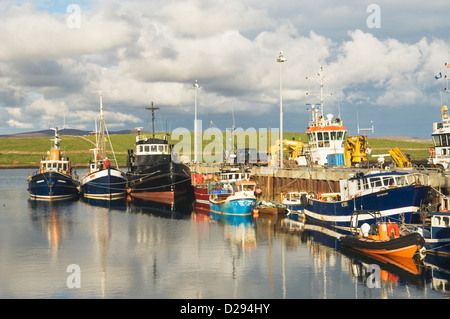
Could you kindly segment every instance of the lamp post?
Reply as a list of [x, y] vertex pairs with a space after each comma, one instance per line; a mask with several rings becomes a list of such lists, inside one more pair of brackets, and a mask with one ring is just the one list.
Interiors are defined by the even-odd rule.
[[280, 168], [283, 168], [283, 119], [282, 100], [282, 72], [281, 65], [282, 63], [287, 61], [287, 59], [283, 57], [283, 52], [281, 51], [277, 59], [277, 62], [280, 63]]
[[194, 163], [197, 163], [198, 161], [198, 153], [197, 142], [198, 138], [197, 133], [198, 135], [197, 118], [197, 90], [199, 86], [197, 81], [197, 79], [193, 85], [195, 94], [195, 107], [194, 114], [195, 112], [194, 127]]

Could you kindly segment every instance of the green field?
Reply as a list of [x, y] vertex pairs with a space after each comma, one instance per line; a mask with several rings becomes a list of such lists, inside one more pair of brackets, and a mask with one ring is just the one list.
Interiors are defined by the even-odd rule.
[[[53, 145], [50, 137], [37, 137], [35, 138], [0, 138], [0, 167], [37, 167], [41, 159]], [[389, 139], [369, 138], [369, 146], [372, 150], [371, 155], [378, 154], [387, 154], [389, 149], [398, 146], [404, 154], [409, 154], [412, 160], [426, 160], [428, 157], [428, 150], [432, 143], [398, 140]], [[61, 136], [60, 146], [63, 153], [69, 157], [75, 167], [85, 167], [93, 157], [91, 149], [94, 148], [95, 136]], [[136, 134], [127, 134], [123, 135], [111, 135], [110, 138], [119, 164], [122, 168], [126, 165], [127, 149], [134, 149], [136, 138]], [[284, 133], [284, 138], [290, 140], [294, 139], [306, 142], [306, 133]], [[245, 146], [249, 147], [248, 131], [245, 140], [239, 131], [236, 137], [245, 142]], [[211, 151], [213, 138], [209, 140], [203, 139], [203, 148], [208, 147]], [[172, 139], [169, 135], [169, 143], [174, 144], [178, 143], [182, 139]], [[111, 149], [109, 141], [106, 141], [107, 151], [110, 157]], [[194, 148], [193, 137], [193, 133], [191, 133], [191, 153]], [[158, 138], [165, 134], [163, 133], [157, 133]], [[189, 153], [189, 150], [183, 149], [184, 152]], [[370, 160], [376, 160], [376, 158], [369, 157]], [[259, 139], [258, 133], [254, 135]], [[146, 133], [149, 138], [151, 134]], [[274, 137], [271, 142], [274, 143]]]

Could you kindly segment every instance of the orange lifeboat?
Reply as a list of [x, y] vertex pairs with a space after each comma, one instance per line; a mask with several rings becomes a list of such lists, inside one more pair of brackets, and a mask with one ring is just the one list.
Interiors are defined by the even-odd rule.
[[[351, 235], [342, 235], [339, 239], [342, 245], [362, 252], [396, 257], [411, 258], [418, 252], [424, 249], [425, 241], [423, 237], [418, 233], [414, 232], [402, 234], [397, 224], [389, 222], [383, 222], [380, 212], [366, 211], [354, 211], [351, 217]], [[371, 225], [364, 223], [358, 230], [358, 216], [371, 215], [377, 222]]]

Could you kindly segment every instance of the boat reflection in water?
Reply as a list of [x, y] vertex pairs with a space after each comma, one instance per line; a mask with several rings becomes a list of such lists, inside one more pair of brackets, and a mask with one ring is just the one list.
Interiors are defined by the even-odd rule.
[[[296, 221], [285, 219], [283, 222], [285, 231], [302, 236], [303, 238], [307, 237], [306, 241], [310, 247], [311, 254], [318, 254], [323, 256], [325, 249], [330, 249], [325, 253], [329, 258], [340, 253], [347, 258], [347, 264], [342, 267], [347, 269], [348, 273], [364, 286], [371, 288], [368, 282], [375, 266], [379, 267], [379, 275], [378, 279], [380, 284], [379, 288], [387, 288], [391, 285], [403, 284], [411, 284], [421, 290], [425, 287], [427, 283], [434, 281], [434, 275], [438, 273], [433, 271], [429, 264], [417, 254], [412, 258], [386, 256], [370, 253], [363, 253], [357, 250], [340, 245], [339, 239], [344, 233], [339, 232], [322, 224], [315, 224], [310, 222]], [[450, 271], [440, 272], [439, 284], [432, 285], [432, 289], [437, 290], [449, 290]], [[388, 294], [387, 290], [382, 294]]]
[[239, 246], [243, 249], [249, 250], [256, 248], [256, 225], [254, 219], [252, 215], [229, 215], [217, 213], [210, 211], [210, 220], [223, 224], [224, 230], [224, 235], [230, 244], [234, 245]]
[[128, 211], [133, 212], [144, 213], [148, 213], [152, 215], [157, 215], [162, 217], [173, 218], [189, 218], [193, 210], [194, 200], [190, 197], [185, 197], [176, 201], [175, 203], [167, 203], [156, 201], [152, 201], [133, 197], [127, 199], [128, 207]]
[[88, 204], [92, 206], [100, 207], [109, 209], [122, 211], [126, 211], [127, 207], [127, 200], [125, 197], [106, 200], [97, 198], [91, 198], [83, 197], [83, 201]]

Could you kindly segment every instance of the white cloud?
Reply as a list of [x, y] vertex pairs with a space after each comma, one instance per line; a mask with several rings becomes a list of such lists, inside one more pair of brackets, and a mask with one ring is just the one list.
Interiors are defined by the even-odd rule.
[[88, 12], [81, 12], [81, 28], [68, 28], [66, 21], [67, 17], [61, 14], [53, 14], [43, 11], [36, 11], [31, 4], [25, 4], [21, 6], [13, 6], [3, 15], [0, 27], [0, 40], [2, 47], [0, 54], [0, 60], [34, 59], [32, 58], [46, 59], [64, 57], [71, 57], [88, 53], [99, 52], [128, 44], [134, 39], [132, 29], [125, 19], [118, 16], [106, 16], [99, 12], [92, 15]]
[[9, 126], [13, 128], [26, 129], [33, 129], [34, 127], [35, 126], [31, 123], [25, 123], [17, 121], [18, 120], [9, 119], [7, 122]]

